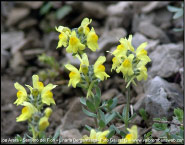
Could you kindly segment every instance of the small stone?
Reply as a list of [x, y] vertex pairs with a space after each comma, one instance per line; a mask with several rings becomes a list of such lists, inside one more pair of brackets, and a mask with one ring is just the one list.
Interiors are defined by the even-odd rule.
[[37, 24], [37, 20], [30, 18], [29, 18], [25, 20], [18, 25], [19, 30], [20, 29], [24, 29], [29, 28]]
[[61, 130], [61, 134], [60, 134], [62, 137], [62, 139], [70, 139], [73, 141], [71, 142], [69, 141], [68, 143], [74, 143], [73, 140], [74, 139], [81, 139], [82, 137], [82, 136], [79, 131], [80, 130], [75, 129], [72, 129], [68, 130], [64, 130], [66, 131]]
[[115, 97], [117, 97], [115, 96], [119, 94], [117, 93], [119, 93], [117, 89], [111, 89], [103, 93], [101, 97], [103, 101], [104, 100], [109, 100]]

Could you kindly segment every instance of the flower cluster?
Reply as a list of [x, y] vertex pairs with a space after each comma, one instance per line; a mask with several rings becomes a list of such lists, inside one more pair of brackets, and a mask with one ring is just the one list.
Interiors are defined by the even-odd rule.
[[79, 54], [83, 54], [83, 52], [87, 46], [91, 51], [97, 51], [95, 50], [99, 48], [98, 45], [98, 37], [93, 27], [92, 27], [90, 31], [89, 25], [92, 21], [91, 19], [85, 18], [84, 18], [81, 23], [81, 25], [77, 28], [75, 28], [71, 30], [70, 28], [62, 26], [56, 27], [56, 32], [57, 30], [60, 34], [59, 35], [59, 40], [57, 48], [62, 47], [62, 46], [67, 47], [66, 50], [68, 53]]
[[[32, 78], [33, 83], [33, 87], [29, 86], [31, 85], [25, 85], [29, 88], [30, 92], [30, 94], [29, 96], [25, 88], [17, 82], [14, 85], [17, 90], [18, 90], [17, 95], [17, 100], [13, 103], [15, 104], [24, 106], [22, 110], [22, 112], [20, 116], [16, 118], [16, 120], [17, 122], [26, 121], [28, 120], [28, 122], [33, 132], [33, 129], [35, 133], [35, 130], [44, 131], [49, 125], [49, 124], [48, 120], [52, 112], [52, 109], [48, 107], [42, 112], [44, 105], [45, 104], [49, 106], [52, 104], [55, 104], [55, 102], [53, 98], [53, 93], [50, 91], [56, 87], [56, 85], [51, 84], [51, 83], [45, 86], [44, 85], [43, 83], [39, 81], [39, 79], [38, 75], [33, 75]], [[35, 129], [35, 124], [37, 124], [36, 128], [38, 129]]]
[[103, 144], [107, 144], [108, 143], [108, 139], [106, 137], [109, 133], [111, 131], [107, 130], [102, 132], [97, 132], [93, 129], [91, 129], [89, 138], [87, 135], [84, 135], [82, 138], [83, 143], [87, 144], [94, 143]]
[[122, 72], [123, 76], [124, 77], [126, 82], [128, 82], [128, 83], [127, 87], [132, 81], [135, 85], [134, 79], [136, 78], [139, 81], [143, 80], [142, 79], [146, 80], [147, 78], [147, 71], [146, 64], [152, 60], [147, 56], [147, 52], [144, 48], [147, 46], [147, 42], [142, 43], [139, 47], [135, 50], [131, 43], [132, 39], [132, 35], [129, 35], [128, 41], [126, 38], [122, 38], [119, 40], [120, 44], [117, 47], [112, 53], [114, 56], [112, 60], [112, 62], [113, 62], [111, 71], [114, 70], [118, 73]]

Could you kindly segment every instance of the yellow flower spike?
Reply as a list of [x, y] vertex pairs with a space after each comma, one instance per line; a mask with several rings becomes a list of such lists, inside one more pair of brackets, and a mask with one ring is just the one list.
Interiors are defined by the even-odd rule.
[[52, 109], [49, 107], [47, 107], [44, 112], [46, 117], [50, 117], [51, 113], [52, 113]]
[[106, 61], [106, 57], [104, 56], [100, 56], [97, 60], [94, 65], [94, 73], [96, 77], [103, 81], [105, 77], [107, 80], [107, 77], [111, 77], [105, 72], [105, 66], [102, 64]]
[[71, 33], [71, 31], [68, 27], [60, 26], [58, 28], [55, 26], [56, 31], [60, 32], [59, 33], [63, 32], [67, 34], [65, 35], [70, 35]]
[[16, 83], [18, 82], [14, 83], [14, 87], [18, 90], [17, 95], [17, 100], [13, 103], [19, 105], [23, 103], [23, 102], [27, 100], [27, 93], [24, 87], [18, 83]]
[[16, 119], [17, 122], [24, 121], [28, 120], [30, 117], [31, 119], [31, 117], [34, 113], [38, 111], [31, 103], [27, 102], [23, 102], [23, 104], [21, 105], [25, 106], [22, 110], [22, 114], [18, 117]]
[[90, 32], [88, 33], [87, 38], [87, 44], [88, 48], [92, 50], [92, 51], [96, 51], [96, 49], [99, 49], [98, 44], [98, 37], [94, 30], [94, 28], [92, 27]]
[[48, 117], [45, 116], [43, 117], [39, 120], [39, 130], [42, 131], [46, 130], [46, 129], [49, 125]]
[[137, 67], [140, 72], [138, 76], [136, 77], [138, 81], [141, 81], [142, 79], [147, 80], [148, 75], [147, 72], [147, 68], [145, 67], [145, 63], [144, 63], [141, 61], [140, 61], [137, 66]]
[[117, 144], [131, 144], [135, 143], [138, 138], [138, 135], [137, 126], [135, 125], [130, 128], [132, 129], [127, 128], [128, 132], [129, 130], [129, 134], [127, 134], [125, 138], [118, 141], [120, 142]]
[[[35, 88], [39, 90], [40, 93], [44, 87], [44, 84], [43, 83], [39, 81], [39, 76], [37, 75], [33, 75], [32, 78], [33, 84], [33, 88]], [[27, 84], [27, 86], [28, 86], [28, 85]], [[31, 90], [31, 92], [32, 92], [32, 91]]]
[[63, 32], [61, 32], [59, 36], [59, 40], [57, 48], [62, 47], [62, 46], [67, 47], [67, 46], [68, 40], [67, 42], [68, 38], [67, 34], [66, 34]]
[[136, 50], [136, 57], [140, 60], [141, 60], [146, 64], [152, 60], [147, 56], [147, 52], [144, 48], [147, 46], [147, 42], [143, 42], [145, 43], [140, 44]]
[[70, 64], [65, 65], [66, 68], [70, 71], [71, 71], [69, 75], [70, 80], [68, 86], [70, 86], [72, 84], [73, 87], [76, 88], [76, 86], [80, 81], [81, 79], [79, 70], [77, 68]]
[[76, 57], [80, 60], [81, 64], [80, 65], [80, 70], [78, 71], [85, 73], [83, 74], [87, 74], [88, 70], [89, 62], [88, 57], [86, 53], [83, 53], [82, 55], [82, 59], [77, 53]]
[[126, 55], [127, 50], [126, 47], [122, 44], [121, 44], [117, 46], [116, 50], [114, 50], [112, 54], [117, 57], [127, 56]]
[[81, 23], [81, 25], [78, 30], [80, 31], [78, 32], [82, 32], [87, 36], [90, 31], [90, 30], [88, 26], [92, 21], [92, 19], [84, 18]]
[[76, 53], [80, 50], [84, 50], [85, 49], [85, 45], [81, 43], [79, 39], [77, 38], [76, 33], [75, 31], [72, 31], [69, 42], [69, 45], [66, 49], [67, 52], [70, 53]]
[[132, 63], [134, 56], [135, 55], [131, 54], [127, 57], [126, 56], [123, 62], [120, 67], [116, 70], [118, 74], [120, 71], [122, 72], [124, 76], [130, 76], [134, 74], [133, 68], [132, 67]]
[[48, 105], [53, 104], [55, 104], [55, 102], [53, 98], [53, 93], [50, 91], [53, 89], [58, 85], [48, 84], [48, 85], [44, 87], [41, 93], [42, 102]]

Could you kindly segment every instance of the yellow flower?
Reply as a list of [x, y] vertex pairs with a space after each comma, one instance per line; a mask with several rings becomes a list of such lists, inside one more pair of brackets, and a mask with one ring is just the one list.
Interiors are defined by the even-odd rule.
[[69, 75], [70, 80], [68, 86], [70, 86], [72, 84], [73, 87], [76, 88], [76, 86], [80, 81], [81, 79], [79, 70], [77, 68], [70, 64], [65, 65], [66, 68], [70, 71], [71, 71]]
[[146, 64], [152, 60], [147, 56], [147, 52], [144, 48], [147, 46], [147, 42], [142, 43], [141, 46], [140, 44], [136, 50], [136, 57], [140, 60], [141, 60]]
[[127, 128], [127, 130], [129, 131], [129, 135], [128, 133], [125, 138], [120, 140], [118, 144], [131, 144], [135, 143], [138, 138], [137, 126], [135, 125], [130, 128], [132, 129]]
[[25, 121], [30, 118], [31, 118], [34, 113], [38, 111], [32, 104], [28, 102], [25, 102], [21, 105], [25, 106], [22, 110], [22, 114], [18, 117], [16, 119], [17, 122], [24, 121]]
[[119, 66], [121, 62], [120, 58], [116, 57], [113, 57], [112, 62], [113, 62], [111, 70], [112, 73], [112, 68], [114, 70], [119, 67]]
[[133, 46], [132, 45], [132, 35], [129, 35], [128, 41], [126, 38], [122, 38], [121, 37], [120, 42], [125, 48], [126, 46], [126, 49], [131, 51], [134, 52], [135, 50]]
[[92, 51], [96, 51], [96, 49], [99, 49], [98, 44], [98, 37], [95, 32], [93, 27], [92, 27], [90, 32], [88, 33], [87, 38], [87, 43], [88, 49], [89, 47]]
[[48, 117], [45, 116], [43, 117], [39, 120], [39, 129], [40, 131], [44, 131], [49, 125]]
[[133, 54], [130, 54], [128, 57], [126, 56], [123, 62], [120, 67], [116, 70], [118, 74], [120, 71], [122, 72], [124, 76], [130, 76], [134, 74], [133, 68], [132, 67], [132, 63], [134, 56]]
[[76, 36], [76, 32], [74, 31], [72, 31], [69, 42], [69, 45], [66, 49], [67, 52], [70, 53], [76, 53], [80, 50], [84, 50], [85, 49], [85, 45], [80, 42], [80, 41]]
[[31, 94], [34, 87], [34, 89], [38, 89], [39, 93], [41, 92], [44, 87], [44, 84], [43, 83], [39, 81], [39, 76], [38, 75], [34, 75], [32, 76], [33, 88], [29, 85], [25, 85], [30, 89]]
[[51, 113], [52, 113], [52, 109], [48, 107], [47, 107], [44, 112], [46, 117], [50, 117]]
[[80, 65], [80, 70], [78, 71], [85, 73], [83, 74], [87, 74], [88, 70], [89, 62], [88, 57], [86, 53], [83, 53], [82, 55], [82, 59], [77, 53], [76, 57], [80, 60], [81, 64]]
[[13, 103], [19, 105], [23, 103], [23, 102], [27, 100], [27, 93], [24, 87], [18, 83], [16, 83], [18, 82], [14, 83], [15, 88], [18, 90], [17, 95], [17, 100]]
[[142, 79], [147, 80], [148, 75], [147, 74], [147, 67], [146, 69], [145, 64], [142, 63], [142, 61], [138, 63], [137, 66], [137, 67], [140, 72], [138, 76], [136, 77], [138, 81], [141, 81]]
[[89, 27], [88, 26], [92, 21], [92, 19], [84, 18], [81, 23], [81, 25], [78, 30], [81, 34], [83, 32], [87, 37], [87, 35], [90, 31]]
[[66, 35], [64, 32], [61, 32], [59, 36], [59, 40], [57, 48], [62, 47], [62, 46], [67, 47], [68, 39], [67, 33]]
[[102, 64], [106, 61], [106, 57], [104, 56], [100, 56], [97, 60], [94, 65], [94, 73], [96, 77], [103, 81], [105, 77], [107, 80], [107, 77], [111, 77], [105, 72], [105, 66]]
[[71, 30], [67, 27], [61, 26], [57, 27], [59, 28], [55, 27], [56, 31], [60, 32], [59, 33], [63, 32], [67, 35], [70, 35], [71, 34]]
[[53, 104], [55, 104], [55, 102], [53, 98], [53, 93], [50, 91], [53, 89], [58, 85], [48, 84], [48, 85], [44, 87], [41, 93], [42, 102], [48, 105]]
[[103, 132], [97, 132], [93, 129], [91, 129], [89, 138], [87, 135], [86, 135], [82, 137], [83, 144], [84, 143], [89, 143], [87, 144], [94, 143], [103, 144], [107, 144], [108, 140], [107, 140], [106, 136], [107, 134], [108, 136], [109, 130], [107, 130]]
[[126, 47], [122, 44], [121, 44], [117, 46], [116, 50], [114, 50], [112, 54], [117, 57], [127, 56], [126, 55], [127, 50]]

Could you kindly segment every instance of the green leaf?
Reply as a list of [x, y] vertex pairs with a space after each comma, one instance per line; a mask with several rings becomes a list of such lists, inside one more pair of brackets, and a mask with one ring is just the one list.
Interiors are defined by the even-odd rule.
[[86, 125], [85, 124], [85, 129], [90, 132], [92, 128], [90, 126]]
[[81, 103], [86, 106], [86, 99], [82, 97], [81, 96], [80, 101]]
[[112, 105], [110, 107], [111, 111], [117, 104], [118, 100], [119, 99], [115, 98], [114, 97]]
[[55, 133], [53, 137], [54, 141], [55, 140], [60, 136], [60, 128], [58, 128]]
[[90, 111], [95, 112], [96, 111], [95, 107], [93, 103], [87, 99], [86, 102], [86, 104], [88, 108]]
[[113, 99], [111, 99], [107, 101], [107, 106], [108, 108], [112, 105], [113, 101]]
[[122, 116], [124, 118], [126, 118], [126, 113], [127, 109], [126, 104], [123, 109]]
[[182, 8], [178, 8], [173, 6], [168, 5], [170, 6], [167, 6], [167, 9], [171, 12], [176, 12], [180, 10]]
[[120, 136], [121, 134], [122, 138], [125, 138], [126, 134], [125, 132], [121, 131], [120, 132]]
[[105, 122], [101, 119], [99, 122], [99, 126], [102, 130], [106, 125]]
[[183, 16], [183, 9], [179, 10], [178, 13], [177, 11], [173, 17], [173, 19], [177, 19]]
[[87, 115], [91, 117], [95, 117], [96, 119], [97, 115], [93, 113], [88, 111], [89, 110], [84, 109], [84, 107], [82, 107], [82, 111]]
[[118, 129], [117, 128], [114, 124], [110, 126], [109, 129], [114, 129], [118, 135], [119, 133], [120, 135], [120, 130]]
[[17, 140], [19, 141], [15, 143], [22, 143], [23, 142], [23, 138], [19, 135], [17, 134], [15, 137], [16, 141]]
[[105, 123], [106, 121], [105, 120], [105, 116], [104, 112], [100, 109], [98, 110], [101, 118]]
[[60, 20], [70, 13], [72, 10], [71, 6], [66, 5], [56, 11], [56, 17], [59, 21]]
[[[161, 123], [155, 123], [152, 125], [152, 129], [153, 128], [158, 131], [165, 131], [167, 128], [167, 124]], [[162, 119], [158, 118], [154, 118], [154, 120], [159, 121], [167, 121], [167, 119], [165, 118]]]
[[139, 112], [141, 116], [143, 119], [144, 120], [146, 121], [148, 117], [147, 113], [146, 112], [142, 107], [140, 110], [139, 108]]
[[136, 117], [138, 115], [135, 113], [127, 120], [130, 121]]
[[184, 115], [183, 110], [182, 110], [179, 108], [175, 109], [174, 110], [174, 114], [180, 122], [183, 122], [183, 117]]
[[112, 120], [115, 118], [116, 114], [114, 111], [112, 114], [108, 115], [107, 114], [105, 118], [106, 120], [106, 124], [107, 124]]
[[41, 7], [40, 11], [40, 15], [46, 15], [44, 14], [48, 13], [52, 6], [51, 2], [47, 2], [44, 6]]
[[101, 91], [99, 87], [97, 85], [96, 90], [96, 94], [100, 99], [101, 95]]
[[115, 134], [115, 130], [110, 130], [109, 134], [105, 137], [107, 137], [107, 139], [109, 139]]
[[94, 97], [94, 99], [96, 110], [98, 108], [101, 102], [100, 96], [99, 98], [96, 94]]

